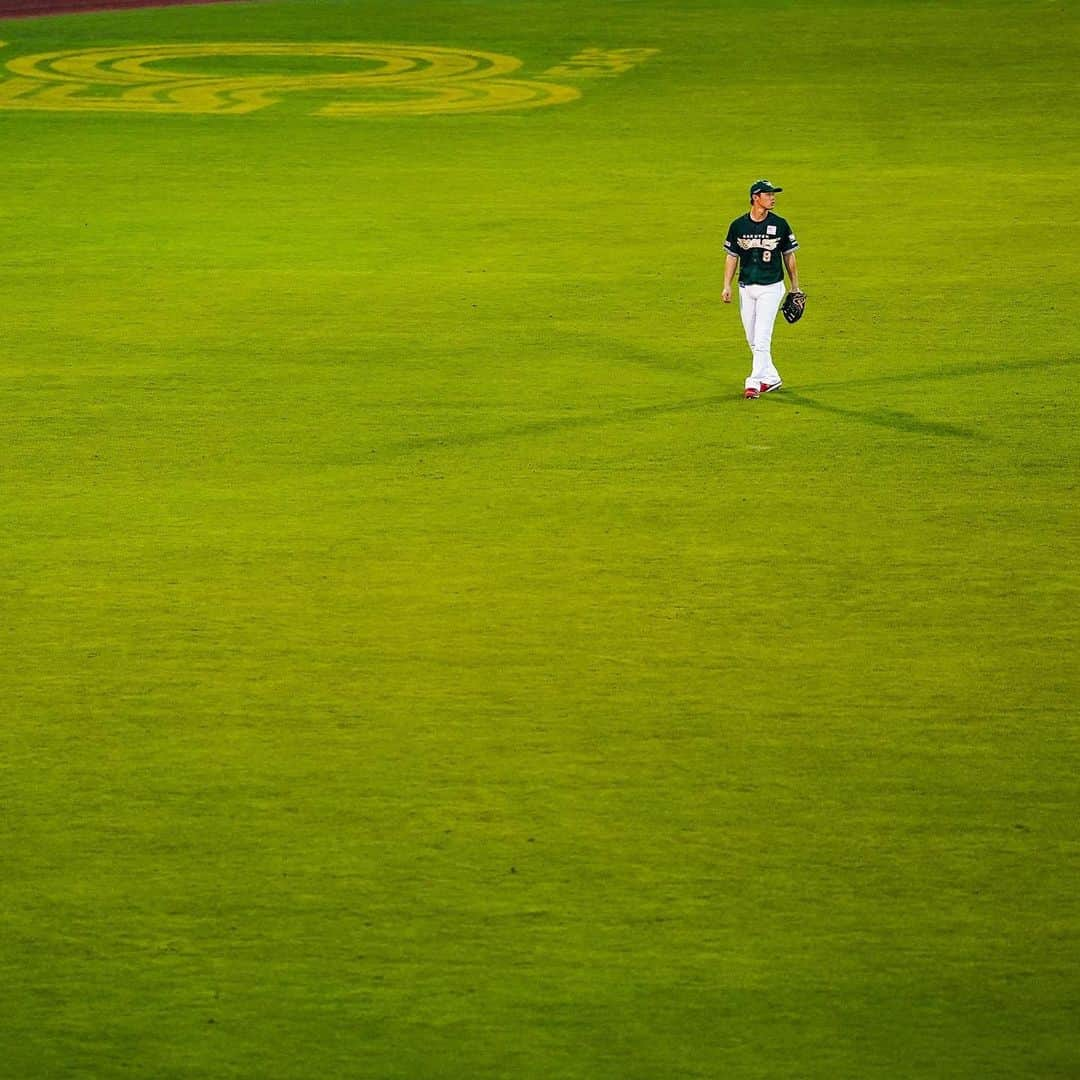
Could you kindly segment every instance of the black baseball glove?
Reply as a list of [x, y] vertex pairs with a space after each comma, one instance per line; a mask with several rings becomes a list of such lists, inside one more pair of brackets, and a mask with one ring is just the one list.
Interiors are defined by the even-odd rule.
[[806, 294], [801, 291], [789, 291], [785, 297], [781, 309], [783, 315], [787, 322], [792, 324], [798, 321], [804, 314], [806, 302]]

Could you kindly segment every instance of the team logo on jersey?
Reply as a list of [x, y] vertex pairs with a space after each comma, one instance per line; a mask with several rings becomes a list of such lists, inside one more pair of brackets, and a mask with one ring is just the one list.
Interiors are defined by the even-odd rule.
[[770, 252], [775, 250], [780, 242], [779, 238], [747, 237], [739, 237], [737, 241], [738, 245], [742, 250], [763, 249]]

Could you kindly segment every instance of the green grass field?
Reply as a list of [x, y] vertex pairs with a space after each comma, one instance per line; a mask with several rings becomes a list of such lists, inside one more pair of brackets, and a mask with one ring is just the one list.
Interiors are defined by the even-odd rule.
[[[470, 1080], [1012, 1080], [1079, 1076], [1077, 404], [1078, 22], [1066, 3], [658, 0], [284, 0], [0, 22], [2, 547], [0, 574], [0, 1077], [41, 1079]], [[774, 335], [783, 392], [741, 401], [749, 359], [736, 309], [720, 304], [724, 232], [759, 175], [785, 187], [776, 207], [797, 229], [808, 316]], [[492, 53], [522, 61], [505, 92], [541, 81], [581, 92], [574, 100], [491, 112], [394, 110], [485, 89], [481, 81], [273, 91], [284, 79], [339, 78], [379, 64], [304, 46], [335, 41]], [[138, 89], [14, 81], [19, 58], [110, 49], [103, 80], [142, 46], [295, 42], [275, 55], [196, 49], [147, 69], [200, 79], [236, 80], [210, 111], [84, 108]], [[619, 73], [547, 74], [588, 49], [652, 49]], [[260, 76], [265, 107], [229, 113]], [[374, 114], [323, 115], [333, 102], [366, 103]]]

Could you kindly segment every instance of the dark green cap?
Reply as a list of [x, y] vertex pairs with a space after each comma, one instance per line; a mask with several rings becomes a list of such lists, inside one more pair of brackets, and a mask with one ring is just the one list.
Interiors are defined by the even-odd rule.
[[752, 184], [750, 188], [750, 198], [759, 193], [775, 193], [782, 192], [783, 188], [773, 186], [770, 181], [763, 179], [759, 179]]

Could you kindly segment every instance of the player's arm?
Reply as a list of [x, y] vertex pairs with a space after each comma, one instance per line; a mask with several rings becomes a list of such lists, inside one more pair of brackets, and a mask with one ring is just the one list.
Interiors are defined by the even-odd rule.
[[795, 292], [799, 291], [797, 262], [795, 250], [792, 250], [784, 253], [783, 257], [790, 281], [790, 290]]
[[728, 252], [725, 257], [724, 281], [723, 288], [722, 299], [724, 303], [730, 303], [732, 296], [732, 284], [735, 272], [739, 264], [739, 259]]

